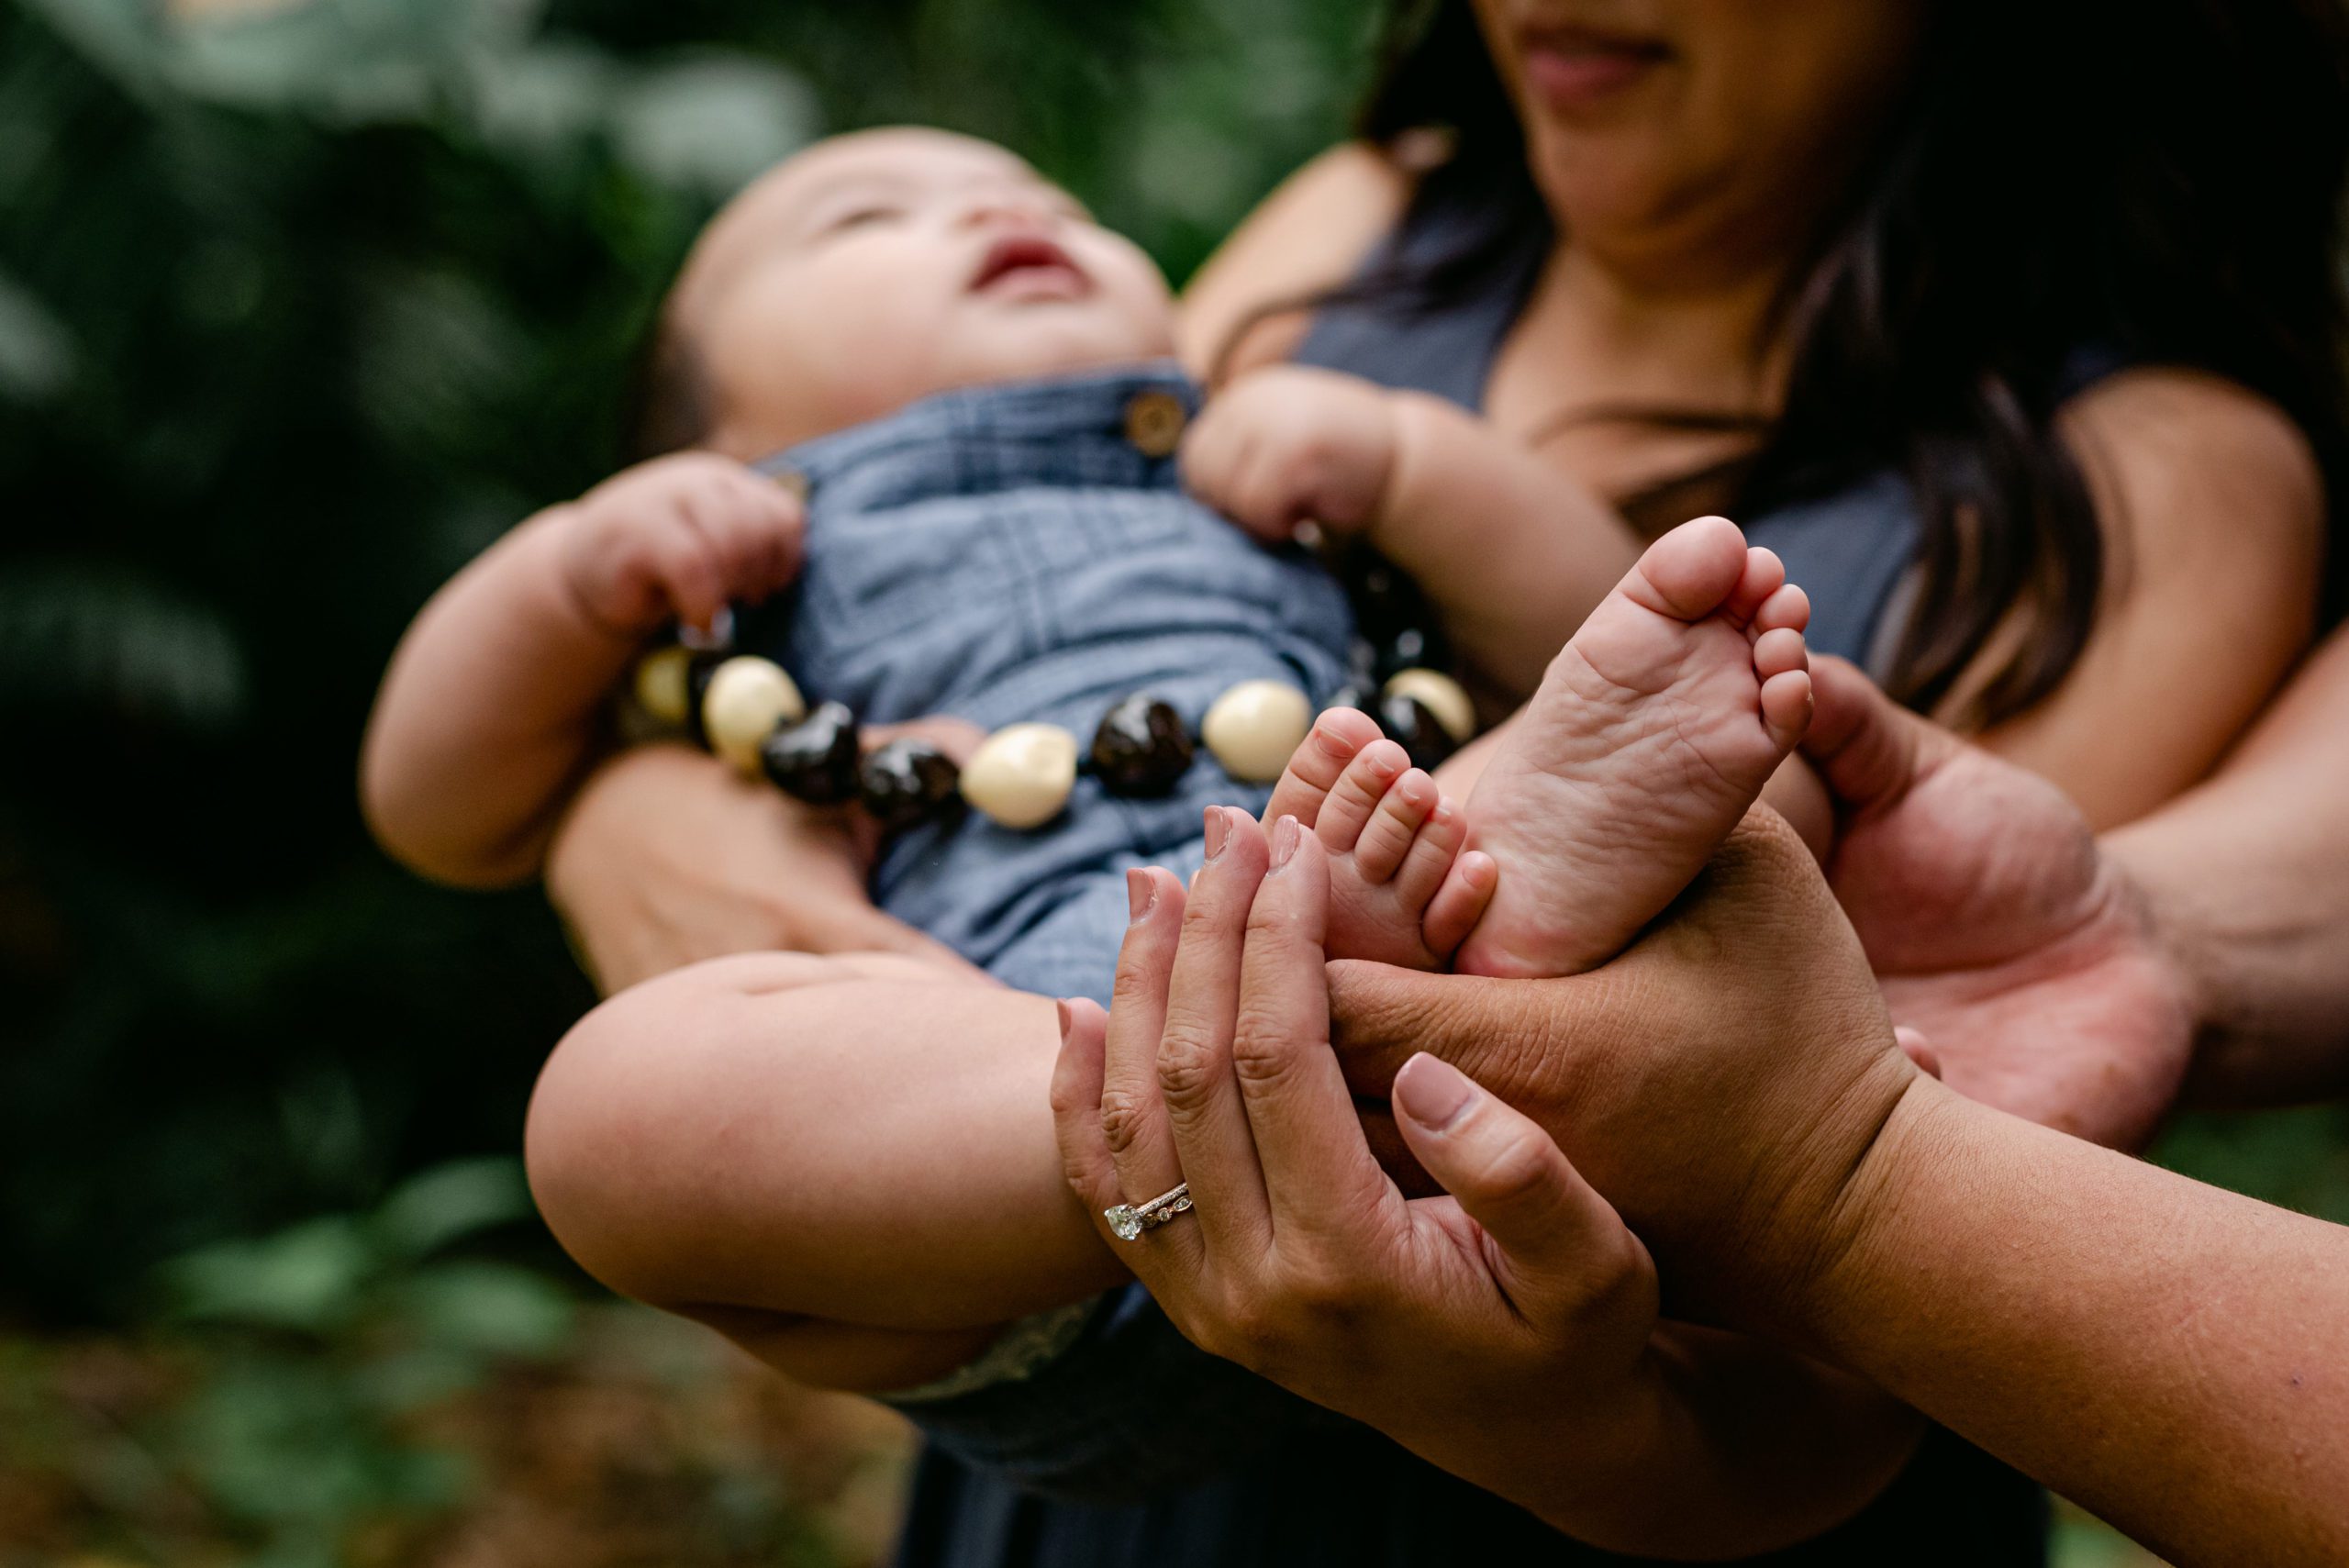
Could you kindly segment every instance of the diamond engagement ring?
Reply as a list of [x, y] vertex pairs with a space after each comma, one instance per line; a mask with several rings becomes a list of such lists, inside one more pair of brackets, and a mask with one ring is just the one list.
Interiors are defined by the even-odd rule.
[[1119, 1205], [1103, 1211], [1113, 1233], [1122, 1240], [1134, 1241], [1146, 1230], [1166, 1222], [1195, 1207], [1186, 1181], [1163, 1194], [1140, 1206]]

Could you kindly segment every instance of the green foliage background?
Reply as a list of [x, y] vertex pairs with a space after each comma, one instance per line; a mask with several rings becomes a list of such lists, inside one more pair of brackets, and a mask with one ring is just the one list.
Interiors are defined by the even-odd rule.
[[[369, 847], [353, 806], [353, 758], [372, 687], [402, 625], [434, 587], [515, 519], [611, 472], [626, 367], [659, 292], [705, 215], [748, 175], [820, 132], [899, 119], [952, 126], [1011, 144], [1146, 245], [1178, 281], [1275, 180], [1340, 134], [1365, 73], [1374, 8], [1346, 0], [0, 0], [0, 1319], [50, 1336], [95, 1324], [190, 1357], [154, 1425], [74, 1427], [39, 1392], [65, 1374], [51, 1340], [0, 1341], [0, 1535], [13, 1472], [132, 1476], [77, 1491], [127, 1561], [178, 1561], [149, 1515], [179, 1485], [269, 1563], [350, 1561], [371, 1519], [437, 1516], [468, 1495], [463, 1456], [402, 1437], [410, 1412], [591, 1344], [573, 1281], [529, 1218], [512, 1161], [529, 1084], [547, 1047], [590, 1000], [537, 895], [456, 896], [415, 883]], [[2187, 1126], [2170, 1156], [2230, 1184], [2349, 1220], [2343, 1118], [2326, 1111]], [[833, 1561], [791, 1504], [767, 1496], [756, 1452], [697, 1470], [686, 1511], [740, 1526], [706, 1561]]]

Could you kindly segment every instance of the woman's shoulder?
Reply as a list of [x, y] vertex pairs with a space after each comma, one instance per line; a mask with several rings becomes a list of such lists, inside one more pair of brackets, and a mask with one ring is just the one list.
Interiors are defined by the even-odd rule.
[[[1370, 143], [1354, 140], [1329, 149], [1298, 169], [1262, 201], [1198, 270], [1184, 292], [1178, 346], [1186, 365], [1203, 379], [1228, 355], [1228, 369], [1282, 357], [1304, 330], [1308, 320], [1302, 312], [1251, 326], [1264, 311], [1336, 287], [1351, 278], [1371, 249], [1390, 230], [1409, 199], [1412, 176], [1387, 150]], [[1244, 346], [1232, 340], [1245, 331]]]
[[2122, 369], [2097, 380], [2063, 404], [2058, 423], [2065, 439], [2081, 464], [2106, 526], [2145, 550], [2246, 544], [2295, 545], [2313, 555], [2323, 531], [2327, 505], [2319, 462], [2309, 437], [2281, 406], [2242, 384], [2201, 370], [2152, 363]]

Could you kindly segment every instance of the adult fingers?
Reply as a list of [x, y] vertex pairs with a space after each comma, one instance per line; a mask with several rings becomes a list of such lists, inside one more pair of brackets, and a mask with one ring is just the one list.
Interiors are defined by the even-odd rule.
[[1426, 1050], [1489, 1082], [1496, 1058], [1520, 1051], [1525, 1042], [1547, 1037], [1565, 983], [1428, 973], [1361, 961], [1336, 961], [1326, 966], [1334, 1051], [1351, 1090], [1363, 1096], [1385, 1098], [1397, 1072], [1410, 1056]]
[[1271, 1229], [1251, 1129], [1232, 1069], [1232, 1044], [1250, 912], [1266, 869], [1268, 850], [1262, 829], [1248, 814], [1227, 807], [1209, 807], [1206, 817], [1208, 858], [1191, 884], [1182, 914], [1182, 939], [1173, 964], [1157, 1063], [1165, 1113], [1182, 1176], [1189, 1183], [1201, 1229], [1210, 1247], [1248, 1256], [1262, 1253]]
[[1179, 941], [1186, 898], [1180, 881], [1164, 869], [1153, 867], [1128, 872], [1130, 923], [1118, 962], [1105, 1045], [1104, 1082], [1097, 1107], [1103, 1134], [1118, 1175], [1123, 1203], [1139, 1206], [1172, 1189], [1183, 1179], [1158, 1085], [1157, 1056], [1165, 1021], [1169, 984]]
[[1545, 1130], [1439, 1058], [1420, 1053], [1408, 1061], [1396, 1078], [1394, 1098], [1398, 1128], [1420, 1162], [1497, 1246], [1495, 1278], [1520, 1313], [1537, 1321], [1549, 1321], [1586, 1309], [1596, 1295], [1653, 1279], [1653, 1262], [1613, 1209], [1584, 1181]]
[[1928, 770], [1938, 751], [1958, 744], [1948, 733], [1898, 706], [1857, 666], [1834, 656], [1815, 656], [1810, 660], [1814, 707], [1812, 719], [1800, 749], [1816, 767], [1842, 811], [1856, 813], [1887, 807], [1898, 802]]
[[1073, 1191], [1096, 1217], [1123, 1199], [1115, 1165], [1101, 1124], [1100, 1110], [1108, 1015], [1095, 1003], [1082, 999], [1057, 1003], [1062, 1041], [1050, 1084], [1050, 1101], [1065, 1176]]
[[1365, 1223], [1399, 1224], [1401, 1199], [1368, 1151], [1349, 1093], [1330, 1046], [1323, 947], [1328, 899], [1327, 851], [1292, 818], [1284, 818], [1273, 830], [1272, 864], [1250, 911], [1232, 1051], [1234, 1070], [1253, 1134], [1275, 1235], [1285, 1250], [1292, 1234], [1308, 1242], [1346, 1237], [1357, 1262], [1366, 1254], [1359, 1245]]
[[1154, 1229], [1132, 1243], [1114, 1231], [1108, 1218], [1110, 1211], [1128, 1203], [1128, 1191], [1106, 1137], [1100, 1109], [1112, 1017], [1087, 999], [1058, 1003], [1062, 1043], [1051, 1082], [1050, 1100], [1066, 1181], [1124, 1262], [1154, 1296], [1172, 1307], [1177, 1292], [1205, 1284], [1207, 1257], [1197, 1234], [1181, 1226]]

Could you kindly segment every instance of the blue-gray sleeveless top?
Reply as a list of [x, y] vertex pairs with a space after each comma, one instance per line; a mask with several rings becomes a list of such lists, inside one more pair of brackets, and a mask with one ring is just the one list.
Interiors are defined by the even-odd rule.
[[[1129, 1287], [1095, 1317], [1073, 1348], [1028, 1382], [998, 1385], [913, 1414], [935, 1438], [918, 1468], [900, 1568], [1461, 1568], [1495, 1564], [1592, 1568], [1633, 1561], [1570, 1542], [1521, 1510], [1424, 1462], [1374, 1431], [1313, 1408], [1184, 1342], [1139, 1287]], [[1898, 1563], [1905, 1568], [2012, 1568], [2045, 1562], [2046, 1503], [2038, 1487], [1945, 1432], [1932, 1429], [1901, 1478], [1850, 1522], [1807, 1545], [1753, 1561], [1789, 1568]], [[1750, 536], [1779, 552], [1813, 597], [1812, 646], [1864, 660], [1876, 643], [1919, 539], [1917, 513], [1903, 482], [1886, 473], [1833, 497], [1745, 521]], [[1542, 257], [1531, 251], [1442, 311], [1402, 315], [1353, 306], [1321, 311], [1298, 359], [1479, 407], [1493, 359], [1528, 295]], [[1439, 211], [1389, 242], [1406, 250], [1446, 244], [1450, 221]]]

